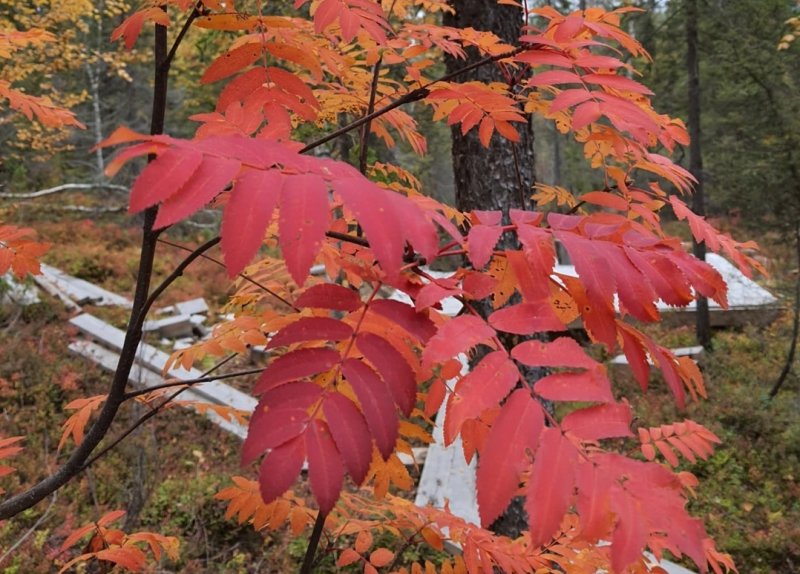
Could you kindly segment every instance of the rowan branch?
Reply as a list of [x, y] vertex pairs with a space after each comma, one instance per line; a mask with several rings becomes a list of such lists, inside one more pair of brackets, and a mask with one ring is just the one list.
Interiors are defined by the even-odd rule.
[[406, 104], [421, 100], [428, 96], [431, 87], [437, 83], [451, 80], [481, 66], [511, 57], [529, 48], [525, 47], [520, 47], [505, 53], [486, 57], [464, 67], [449, 73], [429, 82], [423, 86], [405, 94], [393, 102], [346, 125], [310, 143], [300, 150], [300, 153], [306, 153], [383, 115], [390, 111]]
[[[66, 462], [54, 472], [30, 488], [7, 499], [0, 504], [0, 520], [8, 519], [33, 506], [57, 490], [82, 471], [91, 454], [107, 434], [119, 410], [142, 336], [142, 327], [147, 310], [155, 299], [148, 296], [153, 272], [158, 233], [153, 229], [158, 207], [150, 207], [144, 213], [143, 231], [137, 277], [130, 320], [126, 332], [117, 368], [111, 381], [107, 399], [94, 423]], [[154, 84], [150, 131], [153, 135], [163, 133], [166, 115], [169, 66], [167, 47], [167, 27], [155, 24], [154, 51]], [[159, 294], [170, 284], [161, 284]], [[172, 47], [177, 50], [177, 44]]]

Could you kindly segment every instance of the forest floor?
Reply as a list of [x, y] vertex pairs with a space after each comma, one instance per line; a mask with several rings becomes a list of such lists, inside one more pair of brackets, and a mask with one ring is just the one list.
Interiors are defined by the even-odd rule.
[[[292, 538], [283, 532], [259, 533], [224, 519], [225, 505], [212, 496], [230, 484], [230, 475], [253, 473], [239, 466], [239, 441], [185, 409], [171, 409], [150, 421], [53, 498], [0, 525], [0, 557], [37, 522], [39, 527], [0, 562], [0, 574], [34, 574], [54, 572], [68, 557], [57, 553], [66, 533], [112, 509], [129, 508], [129, 526], [179, 537], [183, 544], [178, 564], [164, 564], [160, 572], [212, 573], [295, 572], [305, 549], [305, 538]], [[663, 384], [655, 376], [649, 391], [643, 395], [623, 366], [612, 371], [619, 395], [630, 398], [641, 426], [653, 426], [687, 417], [710, 427], [724, 442], [710, 461], [682, 466], [701, 478], [692, 510], [705, 521], [719, 548], [732, 553], [742, 574], [787, 574], [800, 571], [800, 381], [795, 373], [774, 402], [765, 398], [783, 363], [792, 326], [789, 312], [767, 328], [717, 331], [714, 352], [699, 359], [708, 381], [709, 399], [677, 412]], [[0, 307], [0, 436], [25, 435], [25, 450], [12, 461], [18, 472], [3, 478], [2, 487], [11, 492], [35, 481], [65, 458], [56, 448], [66, 416], [64, 406], [76, 398], [104, 394], [109, 375], [66, 350], [74, 333], [67, 324], [68, 314], [59, 303], [43, 295], [40, 303], [24, 308]], [[71, 274], [126, 296], [131, 294], [138, 255], [135, 228], [75, 219], [53, 223], [52, 218], [29, 213], [27, 224], [37, 228], [42, 239], [54, 244], [45, 261]], [[225, 304], [229, 283], [222, 268], [207, 261], [199, 261], [166, 294], [163, 305], [202, 295], [217, 311]], [[776, 245], [763, 246], [772, 263], [768, 287], [778, 295], [788, 295], [798, 272], [790, 267], [791, 253]], [[661, 342], [673, 347], [693, 345], [691, 327], [660, 329]], [[180, 251], [162, 244], [156, 275], [166, 275], [184, 257]], [[121, 432], [141, 414], [134, 407], [124, 412], [113, 433]], [[122, 325], [126, 319], [124, 311], [97, 310], [110, 322]], [[178, 242], [194, 244], [207, 238], [190, 228]]]

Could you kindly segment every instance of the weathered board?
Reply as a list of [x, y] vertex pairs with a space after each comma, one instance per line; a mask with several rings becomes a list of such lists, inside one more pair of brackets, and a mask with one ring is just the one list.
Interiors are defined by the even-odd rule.
[[[92, 361], [109, 372], [115, 372], [119, 359], [119, 354], [90, 341], [73, 341], [69, 346], [69, 350]], [[165, 380], [161, 375], [137, 363], [132, 369], [128, 379], [130, 383], [140, 388], [147, 388], [162, 384]], [[237, 422], [221, 416], [213, 410], [207, 410], [203, 413], [209, 420], [223, 429], [243, 439], [247, 436], [247, 427]], [[179, 400], [210, 404], [221, 404], [217, 401], [212, 401], [206, 396], [198, 392], [194, 388], [185, 390], [179, 395]]]
[[52, 286], [65, 295], [76, 304], [81, 305], [90, 303], [99, 306], [119, 306], [125, 308], [132, 308], [132, 302], [127, 298], [106, 290], [89, 282], [69, 275], [58, 269], [42, 263], [41, 267], [42, 275]]
[[[218, 404], [226, 405], [241, 411], [252, 412], [255, 408], [257, 403], [256, 399], [234, 388], [217, 381], [199, 384], [194, 389], [197, 393]], [[121, 350], [125, 336], [124, 332], [112, 326], [89, 314], [81, 314], [71, 319], [70, 323], [76, 327], [87, 336], [98, 341], [104, 346], [117, 351]], [[166, 353], [148, 344], [140, 343], [135, 362], [158, 373], [163, 371], [169, 357]], [[174, 378], [182, 380], [190, 380], [200, 378], [203, 373], [196, 369], [185, 370], [181, 369], [171, 369], [166, 374], [168, 378]]]

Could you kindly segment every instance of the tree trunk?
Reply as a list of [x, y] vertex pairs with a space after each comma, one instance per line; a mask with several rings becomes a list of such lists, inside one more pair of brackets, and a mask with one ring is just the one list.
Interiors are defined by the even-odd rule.
[[800, 223], [795, 226], [795, 245], [798, 269], [798, 274], [795, 284], [795, 293], [792, 334], [786, 359], [783, 369], [769, 392], [769, 400], [773, 399], [778, 393], [792, 371], [799, 338], [800, 338]]
[[[506, 220], [510, 208], [531, 209], [532, 205], [531, 195], [535, 177], [534, 136], [531, 123], [515, 125], [521, 136], [521, 141], [515, 144], [495, 134], [487, 150], [480, 142], [476, 129], [462, 136], [460, 126], [452, 127], [452, 153], [456, 194], [456, 205], [461, 211], [482, 210], [501, 210]], [[457, 12], [453, 15], [447, 14], [444, 19], [445, 25], [461, 28], [472, 27], [478, 30], [493, 32], [509, 43], [515, 43], [521, 34], [523, 15], [518, 7], [497, 4], [495, 0], [450, 0]], [[527, 528], [527, 519], [521, 499], [516, 499], [491, 528], [499, 534], [515, 537]], [[497, 65], [480, 67], [460, 77], [459, 81], [505, 82], [504, 78]], [[446, 63], [448, 73], [463, 68], [466, 62], [447, 56]], [[516, 248], [516, 237], [506, 236], [501, 239], [500, 248]], [[541, 369], [531, 369], [524, 374], [532, 380], [542, 377]], [[485, 316], [492, 312], [491, 304], [486, 302], [476, 308]], [[519, 337], [500, 337], [508, 348], [519, 342]], [[467, 64], [479, 59], [475, 52], [469, 50]], [[476, 362], [483, 356], [479, 352], [472, 362]]]
[[[705, 204], [703, 182], [703, 168], [701, 148], [701, 127], [700, 120], [701, 108], [700, 99], [701, 93], [699, 71], [698, 46], [698, 17], [697, 0], [686, 0], [686, 27], [687, 55], [686, 60], [688, 79], [688, 129], [690, 138], [689, 151], [689, 170], [697, 180], [693, 197], [692, 206], [693, 212], [700, 216], [705, 216]], [[698, 297], [696, 304], [696, 337], [699, 344], [710, 351], [711, 345], [711, 331], [708, 301], [706, 297]], [[693, 239], [693, 253], [699, 260], [705, 260], [706, 250], [706, 245]]]

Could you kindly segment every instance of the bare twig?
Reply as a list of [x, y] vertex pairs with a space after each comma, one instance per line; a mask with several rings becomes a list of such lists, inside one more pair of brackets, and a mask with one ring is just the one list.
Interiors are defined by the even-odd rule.
[[[84, 463], [82, 470], [84, 470], [113, 449], [143, 424], [148, 420], [156, 415], [169, 403], [189, 387], [185, 387], [178, 390], [167, 398], [161, 403], [141, 417], [109, 444]], [[233, 354], [220, 361], [203, 374], [207, 375], [220, 368], [235, 357], [237, 355]]]
[[64, 191], [95, 189], [108, 189], [127, 192], [128, 187], [116, 184], [104, 183], [67, 183], [33, 192], [25, 193], [14, 193], [12, 192], [0, 193], [0, 198], [5, 199], [33, 199], [58, 193]]
[[140, 396], [145, 395], [154, 391], [181, 386], [191, 387], [193, 385], [227, 379], [256, 374], [263, 372], [264, 367], [248, 369], [214, 376], [203, 376], [198, 378], [186, 380], [180, 380], [172, 379], [162, 384], [152, 386], [139, 390], [126, 393], [124, 400], [128, 400]]
[[57, 499], [57, 492], [54, 492], [48, 505], [44, 512], [28, 530], [0, 556], [0, 565], [2, 565], [4, 561], [14, 553], [16, 549], [20, 547], [25, 541], [28, 538], [39, 528], [49, 515]]
[[377, 118], [392, 110], [412, 102], [418, 101], [427, 97], [432, 86], [437, 83], [451, 80], [463, 74], [481, 66], [511, 57], [527, 49], [527, 47], [520, 47], [505, 53], [486, 57], [445, 75], [403, 95], [393, 102], [342, 127], [310, 143], [300, 150], [300, 153], [305, 153], [314, 149]]
[[[292, 303], [264, 285], [243, 273], [239, 273], [238, 276], [244, 280], [259, 288], [296, 311], [299, 310]], [[160, 242], [173, 247], [192, 252], [191, 248], [175, 243], [165, 239], [159, 239]], [[225, 264], [219, 260], [206, 254], [201, 254], [202, 258], [224, 268]], [[215, 239], [219, 240], [219, 236]]]

